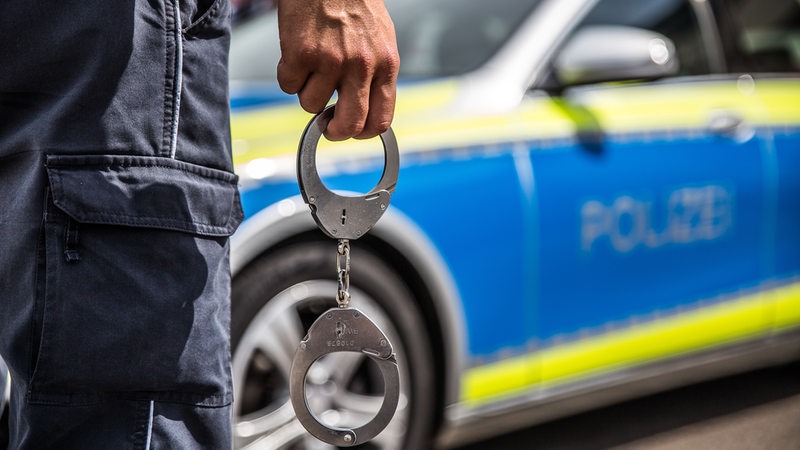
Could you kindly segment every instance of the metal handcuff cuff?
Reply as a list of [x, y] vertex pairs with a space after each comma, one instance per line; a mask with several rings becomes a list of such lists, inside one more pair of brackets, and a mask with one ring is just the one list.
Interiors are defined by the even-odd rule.
[[[329, 190], [322, 181], [316, 168], [316, 150], [320, 137], [333, 116], [334, 107], [330, 106], [314, 117], [303, 132], [298, 151], [297, 162], [298, 181], [301, 193], [320, 229], [328, 236], [338, 240], [337, 265], [339, 277], [339, 288], [336, 298], [338, 306], [323, 313], [311, 326], [296, 351], [291, 369], [290, 396], [297, 418], [307, 431], [320, 440], [335, 446], [354, 446], [371, 440], [386, 427], [394, 415], [399, 399], [399, 373], [396, 358], [389, 340], [376, 324], [356, 308], [349, 306], [349, 240], [361, 237], [373, 227], [387, 209], [398, 179], [399, 165], [399, 154], [395, 137], [391, 129], [380, 135], [383, 144], [385, 157], [383, 173], [379, 182], [369, 193], [361, 196], [341, 196]], [[320, 422], [309, 409], [305, 394], [305, 377], [314, 362], [323, 356], [334, 352], [355, 352], [364, 354], [376, 363], [384, 379], [384, 400], [378, 412], [368, 423], [352, 429], [328, 426]], [[344, 267], [340, 262], [343, 255], [345, 259]]]

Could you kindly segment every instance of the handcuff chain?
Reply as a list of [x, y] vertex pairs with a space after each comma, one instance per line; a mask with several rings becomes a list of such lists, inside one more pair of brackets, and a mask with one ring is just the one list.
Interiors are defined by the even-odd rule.
[[338, 288], [336, 298], [337, 303], [340, 308], [344, 308], [348, 307], [350, 299], [349, 284], [350, 286], [350, 244], [348, 239], [339, 239], [337, 249], [337, 254], [336, 258], [337, 270]]

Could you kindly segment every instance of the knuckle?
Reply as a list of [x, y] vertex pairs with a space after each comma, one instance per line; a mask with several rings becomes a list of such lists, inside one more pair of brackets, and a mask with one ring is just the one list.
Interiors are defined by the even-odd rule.
[[337, 52], [327, 52], [321, 59], [320, 64], [323, 72], [330, 73], [340, 73], [345, 65], [345, 61], [343, 55]]
[[389, 120], [381, 120], [376, 123], [372, 127], [376, 134], [381, 134], [385, 132], [389, 129], [391, 125], [391, 121]]
[[359, 52], [349, 55], [344, 69], [347, 71], [348, 75], [358, 80], [368, 80], [375, 72], [377, 59], [369, 53], [360, 50]]
[[359, 79], [368, 79], [375, 72], [376, 64], [376, 58], [370, 54], [366, 53], [359, 53], [354, 59], [352, 67], [355, 74]]
[[374, 137], [384, 133], [389, 129], [391, 124], [391, 120], [384, 117], [374, 120], [370, 121], [357, 135], [359, 139], [366, 139]]
[[347, 120], [336, 122], [337, 123], [331, 122], [328, 127], [325, 136], [332, 140], [343, 140], [357, 136], [363, 131], [364, 125], [356, 121], [345, 119]]
[[317, 49], [312, 46], [300, 44], [283, 53], [278, 67], [283, 66], [289, 71], [293, 72], [308, 71], [313, 68], [318, 56]]
[[344, 135], [351, 137], [360, 134], [363, 129], [363, 124], [355, 121], [346, 121], [340, 128], [340, 132]]
[[385, 74], [389, 74], [392, 78], [396, 78], [399, 71], [400, 65], [400, 57], [396, 52], [392, 52], [383, 59], [382, 69]]
[[299, 65], [308, 65], [316, 59], [318, 54], [318, 50], [315, 45], [305, 42], [297, 45], [297, 46], [294, 50], [294, 56], [296, 60]]

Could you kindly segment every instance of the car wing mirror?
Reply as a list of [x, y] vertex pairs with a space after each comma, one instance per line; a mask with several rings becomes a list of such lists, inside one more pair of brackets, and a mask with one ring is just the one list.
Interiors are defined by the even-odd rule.
[[677, 74], [679, 66], [674, 43], [665, 36], [649, 30], [623, 26], [588, 26], [578, 31], [568, 42], [554, 62], [554, 73], [561, 87], [612, 81], [649, 80]]

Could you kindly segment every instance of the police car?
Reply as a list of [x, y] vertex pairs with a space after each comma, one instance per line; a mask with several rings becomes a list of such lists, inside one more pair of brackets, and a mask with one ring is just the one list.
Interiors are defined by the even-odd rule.
[[[378, 322], [391, 339], [399, 360], [401, 396], [393, 422], [369, 445], [382, 449], [450, 447], [590, 408], [700, 380], [800, 358], [800, 4], [794, 0], [436, 0], [387, 1], [396, 26], [402, 64], [394, 130], [402, 153], [399, 182], [387, 213], [370, 233], [352, 243], [351, 302]], [[274, 80], [279, 48], [273, 12], [236, 25], [231, 55], [233, 149], [246, 219], [233, 239], [233, 353], [236, 448], [320, 448], [295, 419], [288, 393], [290, 365], [298, 344], [317, 315], [336, 303], [336, 243], [319, 232], [297, 188], [294, 158], [300, 135], [309, 118], [293, 97], [281, 95]], [[317, 361], [305, 381], [309, 405], [321, 422], [351, 428], [371, 420], [383, 398], [382, 376], [367, 357], [339, 352]], [[384, 165], [380, 141], [320, 145], [316, 163], [328, 188], [362, 194], [376, 185]]]

